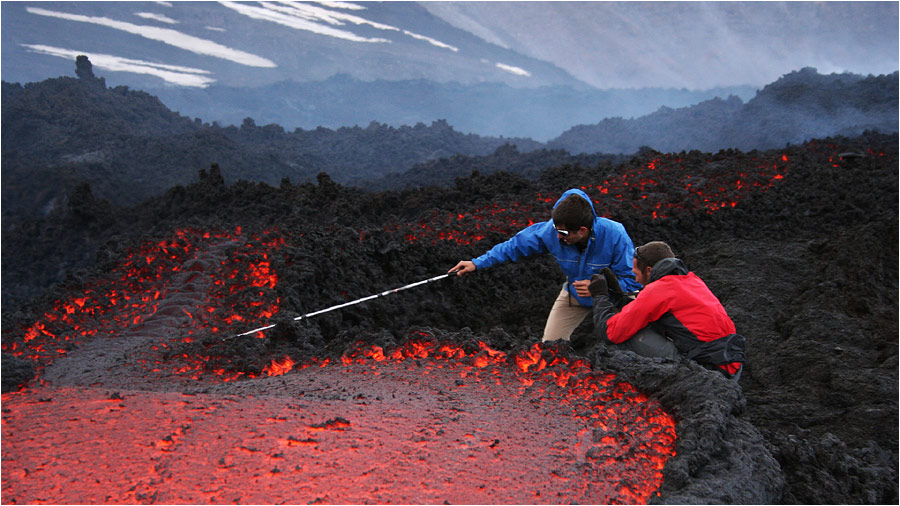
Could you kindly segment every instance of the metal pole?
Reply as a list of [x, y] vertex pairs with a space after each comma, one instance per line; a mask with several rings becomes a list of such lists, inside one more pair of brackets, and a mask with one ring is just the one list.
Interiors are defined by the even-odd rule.
[[[297, 321], [308, 318], [328, 312], [346, 307], [402, 291], [411, 288], [456, 275], [456, 272], [451, 272], [413, 283], [359, 299], [327, 308], [302, 315], [294, 318], [293, 320]], [[265, 326], [232, 336], [237, 337], [248, 335], [267, 330], [277, 326], [277, 323]]]

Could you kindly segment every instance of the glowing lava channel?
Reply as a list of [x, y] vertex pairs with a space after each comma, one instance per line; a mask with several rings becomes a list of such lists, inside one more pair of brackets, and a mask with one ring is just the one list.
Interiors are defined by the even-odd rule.
[[[436, 342], [427, 333], [395, 351], [364, 346], [334, 362], [313, 359], [297, 365], [290, 356], [274, 358], [257, 381], [229, 382], [243, 374], [208, 371], [211, 357], [168, 353], [172, 341], [190, 341], [193, 333], [213, 331], [239, 321], [270, 318], [278, 309], [277, 278], [268, 256], [286, 242], [277, 231], [246, 235], [239, 228], [232, 232], [177, 231], [169, 238], [139, 246], [105, 276], [92, 280], [58, 301], [18, 339], [4, 341], [4, 351], [31, 358], [43, 369], [64, 355], [70, 364], [89, 363], [96, 373], [64, 376], [70, 368], [50, 368], [47, 381], [35, 381], [19, 393], [3, 394], [3, 495], [8, 503], [197, 503], [244, 502], [390, 503], [645, 503], [661, 483], [664, 464], [674, 452], [674, 422], [659, 405], [609, 375], [594, 375], [585, 361], [571, 362], [537, 346], [511, 357], [481, 343], [475, 350]], [[151, 392], [129, 382], [133, 374], [153, 379]], [[189, 382], [204, 393], [181, 394], [186, 381], [202, 378], [219, 381]], [[101, 390], [98, 385], [119, 385], [120, 391]]]
[[[145, 357], [133, 357], [139, 367], [166, 376], [172, 373], [186, 379], [198, 379], [208, 365], [209, 357], [171, 356], [165, 364], [158, 357], [170, 348], [171, 342], [191, 342], [193, 335], [202, 332], [216, 332], [235, 323], [254, 323], [272, 318], [278, 311], [280, 302], [275, 294], [277, 275], [271, 265], [270, 254], [277, 251], [286, 241], [276, 229], [258, 234], [246, 234], [238, 227], [232, 232], [180, 229], [164, 240], [149, 241], [129, 251], [124, 258], [104, 276], [91, 280], [73, 294], [59, 300], [35, 322], [23, 330], [23, 339], [3, 340], [3, 351], [33, 360], [40, 370], [76, 347], [94, 338], [119, 338], [125, 335], [158, 336]], [[214, 372], [229, 381], [243, 375], [219, 370]]]
[[425, 336], [394, 351], [366, 347], [324, 367], [297, 367], [286, 374], [249, 381], [220, 383], [201, 393], [126, 391], [112, 392], [83, 387], [41, 387], [3, 396], [3, 496], [7, 503], [406, 503], [548, 504], [553, 503], [645, 503], [661, 483], [663, 465], [674, 452], [674, 421], [658, 404], [608, 374], [593, 374], [585, 362], [568, 360], [538, 345], [512, 357], [483, 345], [468, 353], [453, 344], [437, 344]]

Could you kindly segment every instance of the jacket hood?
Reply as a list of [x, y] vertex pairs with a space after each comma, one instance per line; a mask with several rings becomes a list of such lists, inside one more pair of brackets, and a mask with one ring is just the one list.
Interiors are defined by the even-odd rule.
[[677, 258], [672, 257], [668, 258], [665, 258], [656, 263], [652, 268], [649, 282], [651, 283], [667, 275], [673, 274], [676, 275], [684, 275], [688, 274], [688, 271], [682, 260]]
[[553, 207], [555, 209], [559, 205], [561, 201], [571, 195], [578, 195], [589, 203], [594, 217], [598, 217], [597, 213], [594, 207], [593, 202], [589, 196], [583, 191], [577, 188], [573, 188], [568, 190], [562, 194]]

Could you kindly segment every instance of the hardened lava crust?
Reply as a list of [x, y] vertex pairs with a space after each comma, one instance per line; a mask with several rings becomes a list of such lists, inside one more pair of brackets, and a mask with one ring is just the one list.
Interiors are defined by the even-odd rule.
[[[116, 417], [137, 416], [139, 400], [154, 406], [168, 432], [138, 439], [132, 489], [108, 494], [120, 502], [207, 501], [276, 502], [283, 478], [318, 472], [296, 452], [331, 445], [353, 431], [364, 432], [367, 405], [400, 410], [390, 392], [439, 418], [436, 431], [402, 436], [413, 443], [387, 459], [392, 464], [443, 462], [412, 492], [398, 481], [397, 496], [365, 479], [393, 466], [350, 467], [347, 455], [375, 450], [363, 443], [347, 443], [337, 464], [354, 474], [369, 496], [311, 491], [293, 502], [504, 502], [799, 503], [897, 503], [897, 356], [898, 204], [897, 137], [869, 134], [854, 139], [831, 138], [764, 152], [666, 153], [644, 151], [619, 166], [551, 168], [532, 181], [501, 173], [460, 178], [454, 188], [372, 193], [338, 185], [322, 174], [316, 184], [270, 186], [240, 182], [227, 186], [217, 170], [204, 171], [195, 183], [115, 214], [85, 191], [70, 200], [68, 211], [5, 236], [3, 293], [28, 293], [30, 257], [37, 266], [50, 250], [97, 258], [94, 264], [3, 316], [4, 498], [12, 503], [42, 500], [26, 490], [78, 490], [74, 485], [40, 488], [41, 471], [27, 460], [57, 449], [14, 438], [12, 428], [28, 426], [28, 416], [61, 427], [93, 421], [114, 432]], [[546, 219], [559, 194], [571, 187], [584, 188], [601, 214], [623, 223], [636, 244], [663, 239], [711, 287], [748, 341], [747, 363], [738, 384], [691, 363], [644, 359], [606, 349], [593, 338], [589, 321], [576, 331], [571, 344], [535, 349], [547, 312], [563, 280], [551, 258], [537, 258], [439, 281], [296, 322], [296, 317], [442, 274], [461, 259], [473, 258], [530, 223]], [[471, 404], [476, 388], [509, 402], [510, 411], [534, 409], [568, 425], [564, 436], [534, 442], [532, 453], [553, 456], [546, 487], [530, 490], [508, 473], [494, 478], [506, 495], [452, 466], [495, 467], [529, 444], [511, 441], [528, 430], [489, 433], [451, 427], [482, 409]], [[622, 459], [615, 441], [648, 464], [631, 479], [607, 488], [603, 463]], [[462, 355], [377, 361], [422, 340], [461, 349]], [[636, 415], [648, 430], [601, 420], [599, 415], [625, 407], [626, 398], [661, 411]], [[178, 473], [194, 445], [213, 445], [222, 455], [185, 475]], [[217, 479], [200, 499], [178, 495], [182, 485], [203, 470]], [[546, 391], [536, 391], [533, 368], [522, 372], [516, 357], [538, 352], [546, 363], [540, 374]], [[232, 420], [247, 431], [210, 436], [208, 420]], [[238, 491], [227, 477], [237, 468], [251, 473], [254, 485]], [[633, 438], [638, 433], [665, 435], [668, 419], [675, 437], [647, 445]], [[581, 387], [563, 414], [546, 399], [566, 399], [572, 384]], [[344, 402], [343, 413], [308, 410], [325, 402]], [[462, 479], [476, 484], [469, 495], [448, 495]], [[98, 495], [50, 496], [68, 502], [106, 500]], [[362, 368], [378, 382], [337, 372]], [[389, 383], [381, 383], [397, 364], [409, 365]], [[278, 325], [260, 334], [236, 335], [270, 323]], [[530, 414], [522, 418], [539, 432], [547, 428]], [[427, 419], [417, 417], [408, 430], [427, 430]], [[581, 404], [588, 389], [606, 400]], [[485, 389], [490, 384], [525, 397]], [[477, 368], [478, 356], [497, 360]], [[422, 375], [441, 378], [423, 387]], [[96, 479], [117, 482], [112, 471]], [[291, 423], [304, 429], [283, 431]]]

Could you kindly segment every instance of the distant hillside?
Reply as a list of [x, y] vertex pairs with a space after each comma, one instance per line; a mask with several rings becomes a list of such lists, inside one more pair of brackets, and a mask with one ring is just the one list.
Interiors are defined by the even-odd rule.
[[443, 120], [396, 128], [374, 122], [365, 127], [287, 131], [275, 124], [259, 126], [249, 117], [239, 126], [222, 127], [183, 117], [167, 109], [156, 97], [124, 87], [107, 88], [103, 79], [95, 78], [88, 64], [78, 79], [63, 77], [25, 85], [2, 83], [2, 203], [4, 216], [43, 214], [61, 203], [60, 199], [81, 182], [89, 183], [95, 195], [117, 205], [134, 204], [176, 185], [187, 184], [199, 169], [218, 163], [227, 182], [241, 180], [278, 184], [285, 177], [296, 183], [313, 181], [319, 172], [328, 172], [337, 183], [352, 184], [406, 170], [415, 164], [444, 156], [489, 154], [510, 141], [524, 151], [543, 147], [530, 139], [492, 138], [460, 133]]
[[648, 116], [630, 120], [612, 118], [595, 125], [575, 127], [547, 144], [524, 138], [485, 137], [458, 132], [446, 119], [400, 127], [374, 122], [361, 126], [287, 131], [276, 123], [260, 126], [249, 116], [238, 125], [222, 126], [196, 118], [192, 120], [169, 110], [157, 97], [121, 86], [108, 89], [104, 80], [93, 75], [90, 62], [84, 57], [76, 67], [79, 78], [63, 77], [25, 85], [2, 83], [2, 209], [5, 227], [18, 218], [43, 215], [60, 206], [78, 185], [89, 184], [92, 194], [115, 205], [133, 205], [175, 186], [188, 184], [197, 171], [217, 164], [226, 183], [242, 180], [279, 185], [285, 178], [296, 184], [315, 181], [318, 174], [325, 172], [337, 183], [371, 189], [453, 185], [455, 179], [476, 172], [487, 174], [503, 171], [533, 179], [547, 167], [593, 166], [615, 160], [614, 154], [632, 154], [645, 147], [668, 153], [686, 150], [717, 151], [724, 148], [769, 149], [831, 135], [857, 135], [865, 131], [897, 132], [897, 75], [865, 77], [846, 74], [821, 76], [812, 68], [793, 73], [764, 88], [746, 105], [737, 97], [711, 99], [683, 109], [662, 108]]
[[558, 85], [535, 88], [518, 88], [499, 83], [462, 84], [458, 82], [442, 83], [424, 79], [364, 81], [342, 74], [321, 81], [305, 82], [287, 81], [261, 87], [233, 87], [214, 85], [204, 89], [181, 87], [154, 88], [148, 90], [173, 110], [185, 115], [226, 124], [239, 124], [246, 117], [252, 117], [259, 123], [275, 123], [288, 128], [307, 128], [364, 125], [374, 120], [396, 126], [414, 124], [444, 118], [458, 130], [484, 136], [503, 136], [526, 137], [546, 141], [580, 123], [591, 123], [610, 117], [639, 117], [650, 113], [660, 106], [684, 107], [719, 96], [737, 95], [745, 99], [751, 98], [757, 89], [749, 86], [698, 90], [651, 88], [633, 89], [599, 89]]
[[851, 74], [820, 75], [814, 68], [806, 68], [786, 75], [758, 92], [755, 97], [745, 104], [737, 97], [717, 98], [689, 107], [677, 109], [662, 107], [652, 114], [637, 119], [609, 118], [597, 124], [575, 126], [549, 142], [548, 147], [578, 153], [632, 153], [644, 145], [663, 152], [677, 152], [685, 150], [717, 151], [721, 149], [734, 148], [745, 150], [778, 148], [788, 143], [800, 143], [809, 139], [834, 135], [854, 136], [868, 130], [890, 133], [898, 131], [898, 73], [867, 77]]

